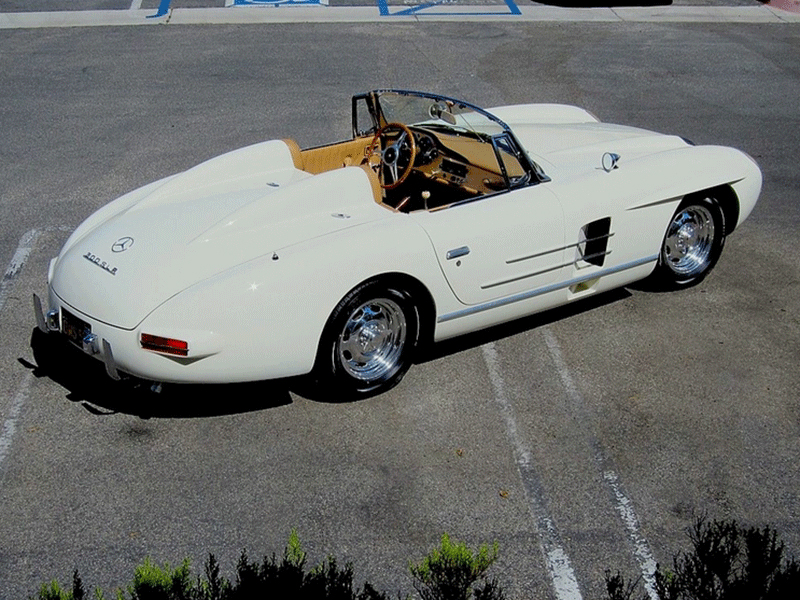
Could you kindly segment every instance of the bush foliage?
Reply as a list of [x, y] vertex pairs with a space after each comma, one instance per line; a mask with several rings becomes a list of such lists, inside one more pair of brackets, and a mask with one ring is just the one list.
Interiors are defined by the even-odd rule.
[[[135, 570], [133, 581], [125, 590], [119, 588], [110, 600], [249, 600], [297, 598], [303, 600], [389, 600], [389, 596], [366, 582], [359, 588], [355, 588], [353, 566], [349, 562], [342, 568], [332, 556], [315, 567], [307, 570], [307, 554], [302, 548], [296, 531], [292, 531], [282, 557], [265, 557], [260, 561], [251, 561], [244, 550], [237, 563], [235, 577], [232, 582], [220, 574], [220, 565], [212, 553], [205, 562], [204, 576], [192, 577], [188, 558], [175, 568], [166, 563], [160, 566], [147, 557]], [[420, 584], [425, 591], [425, 598], [445, 600], [469, 598], [471, 585], [484, 577], [486, 570], [497, 558], [497, 543], [490, 552], [484, 544], [475, 555], [463, 544], [452, 544], [445, 534], [440, 548], [435, 550], [420, 563], [419, 572], [426, 582]], [[37, 600], [88, 600], [79, 573], [74, 571], [72, 590], [63, 589], [56, 581], [41, 586]], [[502, 600], [503, 596], [499, 585], [493, 581], [475, 590], [475, 600]], [[107, 600], [102, 590], [94, 590], [95, 600]], [[457, 588], [462, 595], [451, 595]]]
[[[389, 596], [366, 582], [359, 588], [354, 586], [353, 565], [347, 562], [342, 568], [332, 556], [310, 570], [296, 531], [292, 532], [282, 556], [265, 557], [259, 561], [251, 561], [244, 550], [239, 558], [234, 579], [230, 580], [220, 574], [220, 566], [213, 555], [208, 555], [203, 576], [193, 576], [187, 559], [176, 567], [157, 564], [148, 558], [135, 569], [133, 581], [126, 589], [117, 589], [108, 600], [251, 600], [295, 598], [302, 600], [389, 600]], [[787, 558], [784, 544], [772, 528], [743, 528], [737, 522], [697, 519], [689, 531], [692, 550], [675, 555], [670, 570], [658, 566], [653, 576], [654, 586], [660, 600], [796, 600], [800, 588], [800, 566], [794, 558]], [[487, 578], [487, 572], [498, 557], [498, 545], [481, 545], [475, 551], [462, 542], [454, 542], [445, 533], [440, 544], [419, 562], [408, 564], [414, 587], [422, 600], [505, 600], [504, 592], [496, 580]], [[606, 572], [607, 600], [650, 600], [640, 589], [641, 581], [627, 581], [621, 574]], [[64, 589], [55, 581], [42, 585], [35, 600], [89, 600], [79, 573], [74, 571], [71, 589]], [[94, 590], [95, 600], [107, 600], [102, 591]]]
[[439, 548], [434, 549], [418, 564], [411, 564], [409, 568], [415, 581], [413, 585], [423, 600], [469, 600], [473, 593], [477, 599], [490, 600], [500, 600], [504, 597], [495, 580], [487, 581], [483, 587], [472, 588], [478, 581], [485, 579], [485, 573], [498, 557], [498, 546], [496, 542], [490, 550], [484, 543], [475, 553], [463, 543], [453, 543], [447, 534], [444, 534]]
[[[655, 589], [661, 600], [795, 600], [800, 592], [800, 566], [794, 558], [785, 558], [785, 546], [772, 528], [744, 528], [735, 521], [708, 521], [699, 517], [688, 532], [692, 547], [691, 552], [681, 552], [674, 557], [672, 569], [663, 569], [659, 565], [654, 575]], [[638, 594], [638, 581], [628, 583], [619, 573], [612, 575], [606, 572], [606, 586], [609, 600], [633, 600]], [[643, 600], [648, 597], [642, 593]]]

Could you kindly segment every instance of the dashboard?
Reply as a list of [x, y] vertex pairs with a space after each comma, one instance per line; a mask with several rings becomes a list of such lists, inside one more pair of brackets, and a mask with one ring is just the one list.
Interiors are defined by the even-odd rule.
[[461, 188], [473, 195], [479, 195], [505, 189], [506, 183], [492, 144], [471, 134], [459, 134], [452, 131], [444, 132], [432, 132], [420, 126], [411, 127], [417, 147], [417, 154], [414, 163], [414, 171], [429, 179]]

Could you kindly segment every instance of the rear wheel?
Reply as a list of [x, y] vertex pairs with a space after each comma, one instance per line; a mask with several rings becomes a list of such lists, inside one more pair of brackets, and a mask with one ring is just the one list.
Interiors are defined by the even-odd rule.
[[410, 294], [403, 289], [375, 282], [367, 282], [352, 290], [339, 304], [331, 315], [322, 337], [315, 368], [317, 381], [325, 391], [332, 391], [345, 399], [352, 399], [374, 395], [391, 389], [400, 381], [410, 367], [419, 332], [419, 315]]
[[653, 274], [653, 281], [660, 286], [670, 288], [690, 286], [699, 283], [711, 270], [720, 256], [725, 240], [725, 226], [724, 215], [716, 198], [708, 193], [687, 197], [679, 206], [669, 224], [663, 240], [656, 269]]

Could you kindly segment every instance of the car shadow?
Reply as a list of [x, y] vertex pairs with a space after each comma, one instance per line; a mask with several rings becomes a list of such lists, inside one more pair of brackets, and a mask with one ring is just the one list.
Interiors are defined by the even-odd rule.
[[[316, 387], [306, 378], [297, 378], [237, 384], [163, 384], [160, 390], [154, 391], [152, 382], [131, 378], [116, 382], [107, 376], [103, 363], [83, 353], [61, 336], [46, 334], [34, 327], [30, 342], [35, 364], [20, 358], [19, 362], [36, 376], [49, 378], [67, 391], [66, 398], [95, 415], [128, 414], [143, 418], [199, 418], [247, 413], [288, 405], [293, 402], [290, 391], [302, 398], [321, 403], [343, 403], [342, 399]], [[430, 343], [421, 348], [414, 362], [422, 364], [507, 338], [580, 314], [585, 313], [633, 296], [627, 288], [619, 288], [540, 313], [438, 343]]]
[[426, 346], [414, 362], [420, 364], [441, 358], [467, 350], [475, 348], [545, 326], [576, 315], [585, 313], [633, 296], [627, 288], [619, 288], [595, 295], [555, 308], [499, 325]]
[[289, 392], [290, 380], [233, 384], [163, 384], [159, 390], [154, 390], [152, 382], [132, 378], [116, 382], [107, 376], [103, 363], [85, 354], [59, 335], [49, 335], [34, 327], [30, 342], [35, 364], [20, 358], [19, 362], [33, 372], [34, 376], [48, 378], [67, 390], [66, 399], [82, 405], [88, 412], [96, 415], [129, 414], [145, 419], [154, 418], [198, 418], [246, 413], [292, 404]]

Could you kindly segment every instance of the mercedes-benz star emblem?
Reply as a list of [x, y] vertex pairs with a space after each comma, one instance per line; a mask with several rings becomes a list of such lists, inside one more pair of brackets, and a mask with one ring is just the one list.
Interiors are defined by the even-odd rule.
[[134, 243], [134, 239], [131, 237], [123, 237], [116, 241], [111, 247], [112, 251], [116, 253], [123, 252], [130, 248]]

